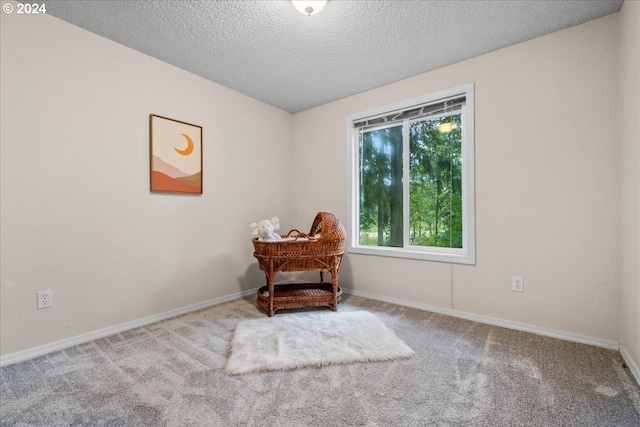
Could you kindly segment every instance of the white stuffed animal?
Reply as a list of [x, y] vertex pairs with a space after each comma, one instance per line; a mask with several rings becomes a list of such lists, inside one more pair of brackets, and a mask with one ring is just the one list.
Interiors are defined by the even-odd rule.
[[274, 217], [269, 220], [265, 219], [256, 223], [250, 224], [250, 228], [253, 236], [258, 236], [259, 240], [266, 241], [277, 241], [283, 238], [278, 234], [274, 232], [280, 228], [279, 219], [278, 217]]

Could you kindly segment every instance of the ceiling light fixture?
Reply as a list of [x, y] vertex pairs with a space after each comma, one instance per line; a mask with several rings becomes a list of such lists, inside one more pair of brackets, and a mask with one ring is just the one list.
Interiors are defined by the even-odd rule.
[[294, 7], [300, 12], [309, 16], [317, 13], [321, 11], [325, 6], [328, 0], [320, 1], [301, 1], [291, 0]]

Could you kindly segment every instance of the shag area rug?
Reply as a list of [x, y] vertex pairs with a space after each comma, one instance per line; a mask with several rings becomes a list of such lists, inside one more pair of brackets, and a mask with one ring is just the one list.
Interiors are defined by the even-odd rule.
[[375, 362], [409, 358], [415, 353], [379, 319], [366, 311], [278, 315], [270, 318], [253, 319], [241, 322], [237, 325], [231, 342], [231, 353], [226, 366], [226, 373], [233, 375], [266, 371], [283, 370], [360, 362]]

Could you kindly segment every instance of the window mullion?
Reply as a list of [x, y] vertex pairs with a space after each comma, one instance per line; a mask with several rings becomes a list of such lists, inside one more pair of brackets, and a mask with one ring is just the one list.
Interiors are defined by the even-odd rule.
[[405, 119], [403, 122], [403, 248], [408, 248], [410, 245], [410, 166], [410, 126], [409, 119]]

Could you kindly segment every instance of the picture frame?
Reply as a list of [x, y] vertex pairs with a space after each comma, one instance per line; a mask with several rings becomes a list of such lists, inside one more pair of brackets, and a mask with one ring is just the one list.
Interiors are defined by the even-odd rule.
[[150, 154], [150, 192], [194, 194], [202, 194], [202, 152], [203, 128], [197, 125], [154, 114], [149, 114]]

